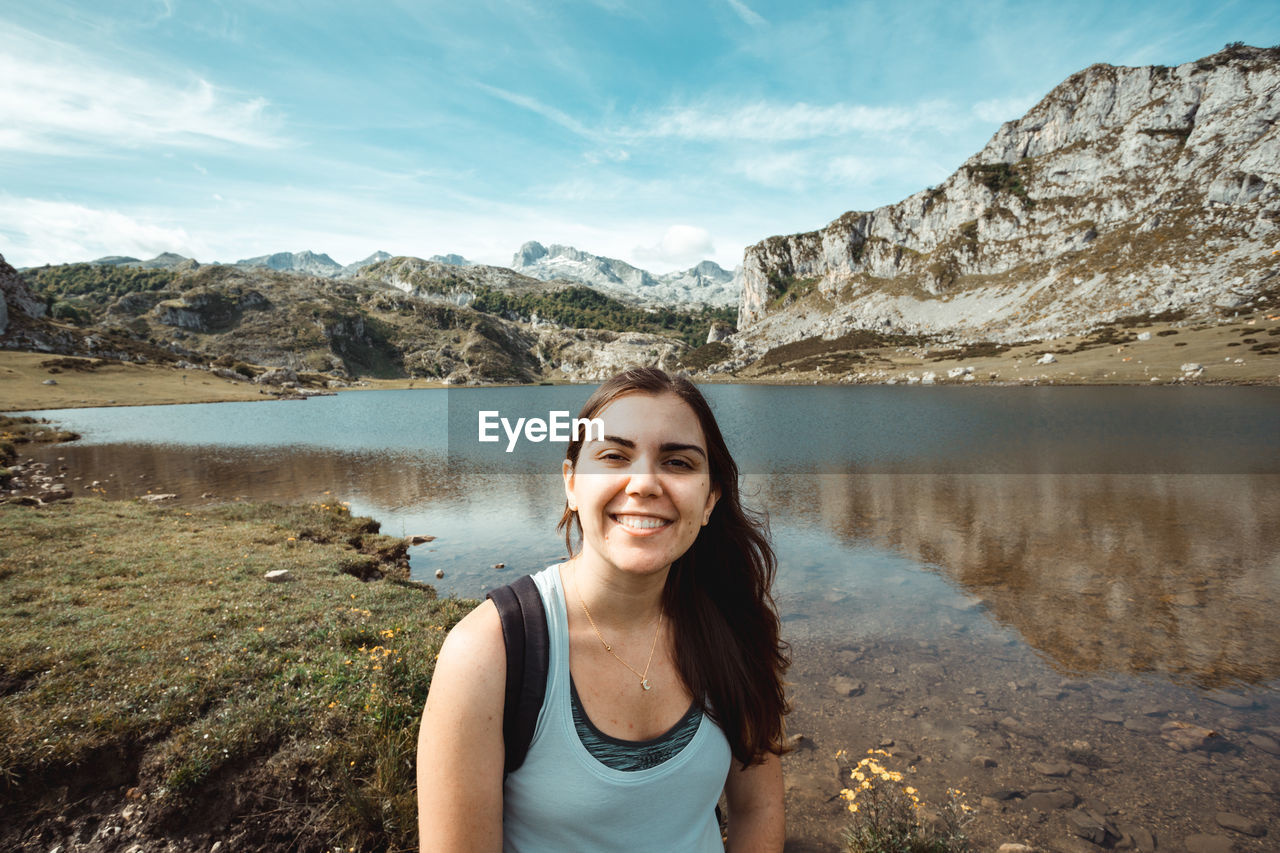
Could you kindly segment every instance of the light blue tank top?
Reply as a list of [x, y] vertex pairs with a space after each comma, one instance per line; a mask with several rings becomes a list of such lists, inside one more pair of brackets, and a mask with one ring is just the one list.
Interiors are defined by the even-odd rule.
[[705, 714], [692, 740], [681, 751], [664, 762], [648, 769], [627, 771], [610, 768], [590, 754], [579, 738], [572, 718], [566, 606], [557, 565], [533, 575], [546, 610], [550, 643], [547, 691], [526, 759], [504, 782], [503, 847], [509, 853], [592, 853], [617, 849], [629, 853], [684, 851], [724, 851], [714, 810], [730, 770], [731, 750], [720, 728]]

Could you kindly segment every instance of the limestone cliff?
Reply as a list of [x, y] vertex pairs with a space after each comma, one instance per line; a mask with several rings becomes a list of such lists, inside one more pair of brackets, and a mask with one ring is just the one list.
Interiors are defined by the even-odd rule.
[[1181, 312], [1186, 317], [1211, 316], [1252, 302], [1280, 270], [1280, 128], [1280, 50], [1233, 45], [1210, 57], [1175, 67], [1092, 66], [1062, 82], [1022, 118], [1005, 124], [984, 147], [941, 184], [870, 212], [849, 212], [816, 232], [766, 239], [745, 251], [737, 346], [740, 353], [814, 336], [832, 338], [855, 329], [934, 334], [964, 341], [1015, 341], [1081, 332], [1121, 316]]

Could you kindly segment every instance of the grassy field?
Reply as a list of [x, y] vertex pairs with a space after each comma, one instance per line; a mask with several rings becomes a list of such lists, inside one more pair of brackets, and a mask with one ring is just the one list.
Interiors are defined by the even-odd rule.
[[[417, 725], [440, 643], [447, 631], [475, 602], [437, 599], [432, 588], [407, 580], [404, 540], [376, 534], [376, 522], [351, 517], [343, 505], [292, 506], [235, 503], [194, 510], [81, 498], [43, 507], [0, 504], [0, 770], [0, 849], [42, 849], [111, 835], [113, 844], [206, 851], [217, 840], [230, 849], [282, 850], [416, 850], [414, 759]], [[288, 568], [294, 580], [270, 584], [264, 573]]]
[[[974, 384], [1147, 385], [1157, 383], [1280, 385], [1280, 315], [1273, 310], [1253, 312], [1228, 321], [1191, 325], [1142, 319], [1115, 323], [1087, 335], [1066, 336], [1051, 341], [959, 347], [935, 344], [889, 347], [814, 338], [776, 348], [726, 381], [837, 384], [852, 382], [872, 383], [917, 381], [927, 372], [935, 373], [937, 382], [965, 382], [964, 378], [948, 378], [948, 371], [959, 367], [971, 370]], [[1184, 379], [1183, 364], [1202, 364], [1204, 373]], [[1051, 364], [1038, 363], [1046, 353], [1055, 358]]]

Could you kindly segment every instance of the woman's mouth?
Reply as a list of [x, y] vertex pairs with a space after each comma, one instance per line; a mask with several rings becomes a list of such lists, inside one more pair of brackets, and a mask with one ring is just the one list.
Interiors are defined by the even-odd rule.
[[613, 514], [611, 518], [620, 525], [632, 530], [653, 530], [668, 526], [673, 522], [669, 520], [651, 516], [639, 515]]

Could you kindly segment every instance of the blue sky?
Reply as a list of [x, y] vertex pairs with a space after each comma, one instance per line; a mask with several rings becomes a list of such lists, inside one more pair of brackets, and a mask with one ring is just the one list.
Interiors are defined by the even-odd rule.
[[1018, 117], [1064, 78], [1093, 63], [1177, 65], [1214, 52], [1233, 40], [1266, 47], [1280, 43], [1280, 4], [1273, 2], [821, 2], [756, 0], [463, 0], [459, 2], [317, 2], [0, 0], [0, 253], [17, 266], [174, 251], [206, 261], [230, 261], [270, 252], [311, 249], [348, 264], [379, 249], [424, 257], [452, 252], [505, 266], [522, 241], [561, 242], [664, 273], [709, 258], [732, 269], [747, 245], [772, 235], [817, 229], [844, 212], [892, 203], [949, 175], [1005, 122]]

